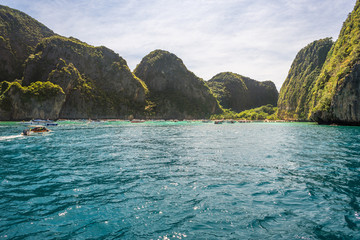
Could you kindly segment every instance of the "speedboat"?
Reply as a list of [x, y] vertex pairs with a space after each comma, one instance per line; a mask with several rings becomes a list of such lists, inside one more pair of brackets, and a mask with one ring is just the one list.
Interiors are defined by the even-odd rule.
[[50, 132], [50, 130], [45, 127], [41, 126], [38, 126], [36, 127], [23, 130], [22, 135], [27, 136], [35, 134], [40, 134]]

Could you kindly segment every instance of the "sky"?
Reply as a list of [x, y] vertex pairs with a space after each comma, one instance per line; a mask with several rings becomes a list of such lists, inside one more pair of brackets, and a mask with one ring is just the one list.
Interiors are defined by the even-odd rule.
[[229, 71], [261, 81], [270, 80], [274, 82], [279, 90], [286, 78], [292, 63], [298, 51], [315, 40], [331, 37], [336, 41], [343, 23], [354, 7], [357, 0], [198, 0], [45, 0], [0, 0], [0, 4], [8, 6], [22, 11], [39, 21], [58, 34], [68, 37], [74, 37], [95, 46], [105, 46], [113, 50], [126, 60], [132, 71], [142, 58], [155, 49], [167, 50], [181, 58], [188, 69], [205, 80], [209, 80], [216, 74]]

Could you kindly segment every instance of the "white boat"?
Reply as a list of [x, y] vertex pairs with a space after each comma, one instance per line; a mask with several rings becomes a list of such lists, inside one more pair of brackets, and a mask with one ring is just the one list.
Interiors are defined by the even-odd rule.
[[51, 126], [56, 126], [59, 124], [55, 122], [50, 120], [34, 119], [36, 120], [32, 120], [28, 122], [21, 122], [21, 124], [28, 125], [34, 125]]

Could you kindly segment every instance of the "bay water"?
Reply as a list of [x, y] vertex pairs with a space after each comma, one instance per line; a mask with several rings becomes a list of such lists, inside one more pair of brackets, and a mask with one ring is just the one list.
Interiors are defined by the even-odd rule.
[[63, 121], [49, 133], [36, 136], [20, 136], [25, 127], [18, 123], [0, 122], [0, 239], [360, 239], [360, 127], [322, 126], [310, 123], [240, 123], [216, 125], [212, 123], [190, 122], [148, 122], [135, 124], [128, 122], [101, 122]]

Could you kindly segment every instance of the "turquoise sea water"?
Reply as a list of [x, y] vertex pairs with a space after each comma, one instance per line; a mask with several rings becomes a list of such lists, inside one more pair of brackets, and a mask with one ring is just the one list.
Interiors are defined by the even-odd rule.
[[132, 124], [128, 122], [87, 123], [83, 122], [61, 122], [59, 126], [52, 128], [53, 132], [44, 135], [24, 137], [19, 135], [25, 127], [15, 123], [0, 123], [0, 239], [360, 239], [360, 127], [319, 126], [314, 124], [290, 123], [215, 124], [182, 122], [174, 123], [144, 123]]

